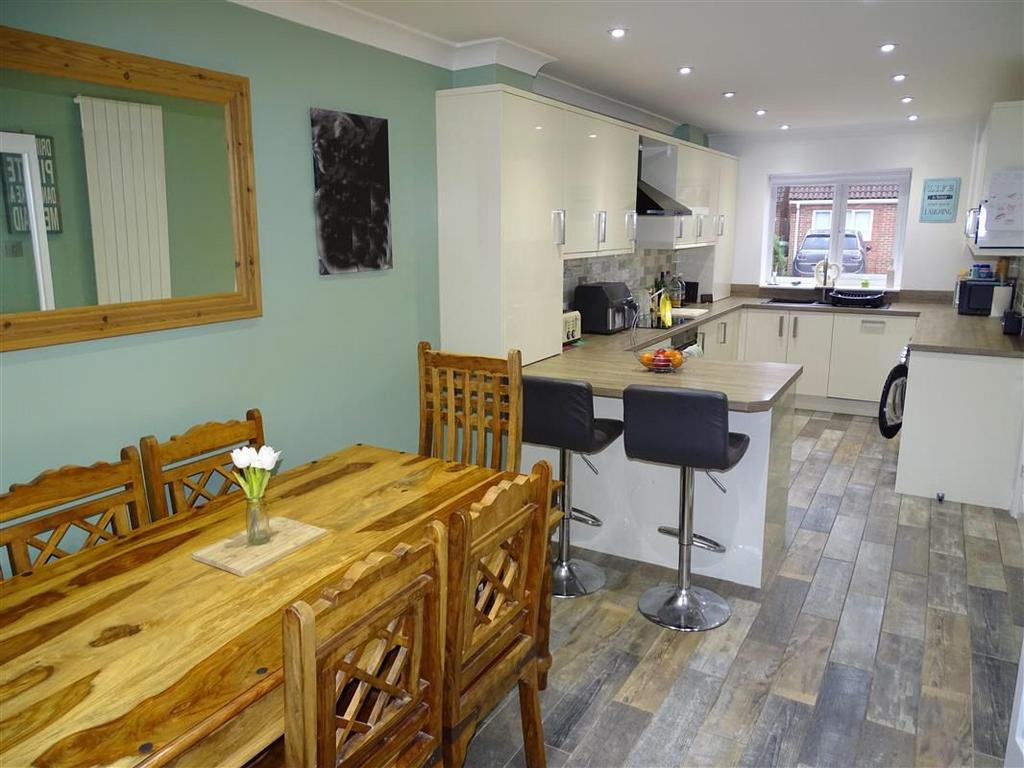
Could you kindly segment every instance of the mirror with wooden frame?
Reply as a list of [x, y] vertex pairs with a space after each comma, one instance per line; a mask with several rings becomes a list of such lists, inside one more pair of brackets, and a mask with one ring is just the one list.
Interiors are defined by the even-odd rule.
[[245, 78], [0, 26], [0, 352], [260, 316], [261, 308], [249, 87]]

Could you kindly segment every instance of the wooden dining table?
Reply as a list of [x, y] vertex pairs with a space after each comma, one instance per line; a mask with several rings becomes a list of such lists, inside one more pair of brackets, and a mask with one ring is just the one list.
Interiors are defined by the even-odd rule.
[[193, 560], [192, 553], [244, 530], [244, 499], [233, 499], [156, 523], [123, 538], [0, 585], [0, 764], [5, 768], [26, 766], [161, 765], [240, 765], [283, 734], [281, 609], [299, 599], [311, 600], [357, 559], [419, 536], [425, 524], [479, 500], [491, 485], [514, 475], [367, 445], [356, 445], [278, 475], [268, 489], [270, 517], [285, 517], [326, 529], [327, 534], [245, 578]]

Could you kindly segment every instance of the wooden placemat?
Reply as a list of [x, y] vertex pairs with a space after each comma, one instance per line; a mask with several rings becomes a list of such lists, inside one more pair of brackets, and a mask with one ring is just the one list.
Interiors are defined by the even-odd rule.
[[245, 531], [197, 551], [192, 554], [193, 559], [239, 576], [246, 576], [284, 557], [311, 542], [327, 534], [327, 530], [283, 517], [270, 518], [271, 539], [267, 544], [247, 546]]

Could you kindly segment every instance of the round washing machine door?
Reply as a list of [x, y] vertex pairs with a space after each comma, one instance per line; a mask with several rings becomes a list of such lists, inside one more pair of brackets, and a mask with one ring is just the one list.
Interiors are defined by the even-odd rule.
[[888, 375], [882, 390], [878, 415], [878, 424], [880, 432], [886, 439], [893, 439], [898, 433], [902, 425], [907, 381], [908, 367], [905, 363], [900, 363], [893, 368]]

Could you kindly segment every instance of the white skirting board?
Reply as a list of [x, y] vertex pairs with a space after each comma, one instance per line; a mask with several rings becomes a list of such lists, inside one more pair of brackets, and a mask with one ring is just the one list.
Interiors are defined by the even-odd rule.
[[[784, 406], [762, 413], [730, 412], [729, 430], [750, 435], [750, 447], [741, 462], [730, 472], [718, 475], [729, 491], [723, 495], [703, 472], [697, 472], [694, 493], [695, 531], [716, 540], [727, 548], [723, 555], [694, 549], [693, 572], [759, 588], [776, 569], [782, 556], [792, 430], [792, 396], [786, 396]], [[598, 516], [604, 524], [597, 528], [577, 523], [572, 524], [572, 543], [581, 547], [675, 569], [678, 561], [677, 540], [658, 533], [658, 526], [678, 526], [680, 481], [678, 468], [627, 459], [621, 437], [604, 451], [589, 457], [601, 473], [595, 476], [578, 455], [574, 457], [572, 505]], [[539, 459], [546, 459], [558, 473], [558, 451], [524, 443], [522, 465], [528, 468]], [[597, 417], [622, 419], [622, 400], [610, 398], [594, 398]], [[662, 429], [685, 429], [687, 425], [665, 422]]]

